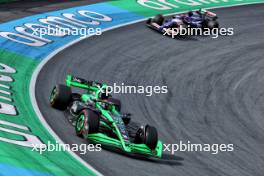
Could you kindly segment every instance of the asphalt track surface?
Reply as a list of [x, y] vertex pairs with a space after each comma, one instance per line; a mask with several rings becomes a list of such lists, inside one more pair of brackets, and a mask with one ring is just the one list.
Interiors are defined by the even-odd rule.
[[264, 170], [264, 76], [264, 62], [263, 55], [264, 37], [263, 33], [264, 23], [264, 4], [252, 5], [214, 10], [219, 16], [219, 20], [222, 27], [234, 27], [235, 36], [222, 36], [217, 39], [209, 37], [190, 37], [178, 40], [163, 36], [147, 28], [144, 23], [140, 23], [105, 32], [102, 36], [89, 38], [59, 53], [45, 65], [38, 77], [36, 85], [36, 96], [39, 107], [49, 125], [65, 143], [88, 143], [76, 136], [73, 128], [66, 119], [64, 113], [50, 108], [48, 101], [50, 91], [55, 84], [64, 82], [65, 76], [69, 73], [92, 80], [103, 81], [111, 84], [115, 82], [119, 83], [123, 82], [127, 85], [167, 85], [169, 90], [167, 94], [154, 95], [150, 97], [140, 94], [133, 95], [127, 94], [115, 95], [123, 101], [123, 111], [133, 113], [133, 120], [153, 125], [157, 127], [160, 139], [165, 143], [179, 143], [179, 140], [188, 141], [194, 143], [225, 144], [232, 143], [235, 148], [233, 152], [224, 152], [214, 155], [209, 152], [180, 152], [170, 155], [166, 151], [162, 160], [151, 160], [131, 157], [106, 150], [99, 152], [92, 152], [80, 156], [102, 173], [106, 175], [139, 175], [143, 176], [150, 175], [203, 176], [263, 176]]

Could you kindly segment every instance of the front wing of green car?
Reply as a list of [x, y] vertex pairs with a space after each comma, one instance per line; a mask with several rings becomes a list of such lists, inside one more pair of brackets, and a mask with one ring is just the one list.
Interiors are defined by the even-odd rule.
[[95, 134], [90, 134], [87, 136], [88, 140], [94, 143], [97, 143], [115, 148], [117, 148], [129, 153], [141, 154], [142, 155], [154, 157], [161, 158], [162, 154], [162, 147], [163, 145], [161, 141], [159, 139], [156, 148], [153, 150], [149, 149], [145, 144], [140, 144], [130, 143], [125, 145], [127, 146], [123, 147], [122, 143], [118, 140], [110, 137], [102, 133], [93, 133]]

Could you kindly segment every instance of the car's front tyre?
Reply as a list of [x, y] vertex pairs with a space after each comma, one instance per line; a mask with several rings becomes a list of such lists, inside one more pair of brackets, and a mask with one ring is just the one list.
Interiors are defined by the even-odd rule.
[[159, 14], [155, 16], [152, 20], [153, 23], [156, 23], [161, 26], [163, 24], [164, 20], [165, 19], [163, 15]]
[[145, 144], [152, 150], [156, 148], [158, 141], [158, 134], [156, 128], [152, 126], [146, 125], [147, 126], [143, 126], [139, 127], [136, 133], [135, 138], [135, 143], [141, 143]]
[[158, 141], [158, 134], [156, 128], [151, 126], [146, 126], [145, 129], [145, 136], [144, 143], [151, 149], [155, 149], [157, 145]]
[[75, 129], [77, 136], [86, 138], [89, 135], [87, 134], [95, 133], [99, 131], [100, 118], [98, 114], [93, 111], [89, 109], [85, 109], [80, 113], [76, 122]]

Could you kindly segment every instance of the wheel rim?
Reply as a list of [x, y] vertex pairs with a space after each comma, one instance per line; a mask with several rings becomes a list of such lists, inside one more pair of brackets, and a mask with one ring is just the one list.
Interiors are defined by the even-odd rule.
[[54, 102], [55, 97], [57, 93], [57, 89], [55, 88], [53, 88], [53, 89], [50, 96], [50, 103], [53, 104]]
[[81, 115], [78, 120], [76, 124], [76, 128], [78, 133], [82, 133], [81, 132], [84, 126], [84, 115]]

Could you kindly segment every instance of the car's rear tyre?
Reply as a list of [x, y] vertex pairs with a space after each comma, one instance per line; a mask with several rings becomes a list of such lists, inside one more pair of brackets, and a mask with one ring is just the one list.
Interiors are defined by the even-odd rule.
[[59, 85], [54, 86], [54, 87], [51, 92], [50, 99], [49, 97], [50, 104], [52, 107], [60, 110], [64, 110], [66, 109], [68, 105], [71, 100], [71, 96], [72, 92], [71, 93], [71, 88], [64, 85], [59, 84]]
[[151, 17], [150, 19], [149, 17], [148, 20], [147, 19], [146, 24], [150, 24], [152, 21]]
[[108, 101], [114, 104], [116, 108], [116, 110], [120, 112], [121, 110], [121, 101], [119, 99], [115, 99], [115, 98], [110, 97], [109, 96]]
[[75, 129], [77, 136], [86, 138], [88, 135], [89, 134], [95, 133], [99, 131], [100, 118], [98, 114], [93, 111], [88, 109], [84, 109], [79, 115], [79, 116], [76, 122]]
[[152, 20], [153, 23], [156, 23], [161, 26], [163, 24], [164, 20], [164, 19], [163, 15], [159, 14], [155, 16]]

